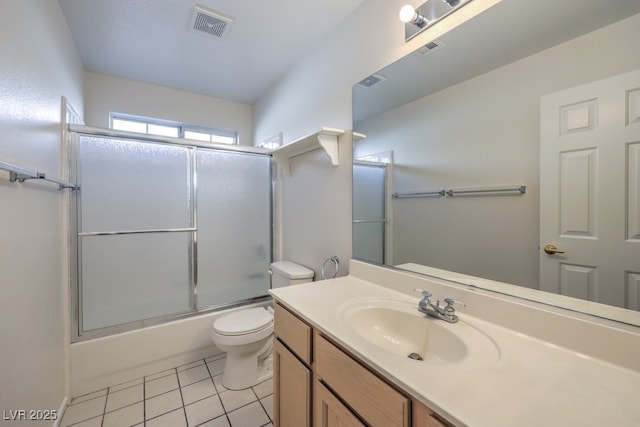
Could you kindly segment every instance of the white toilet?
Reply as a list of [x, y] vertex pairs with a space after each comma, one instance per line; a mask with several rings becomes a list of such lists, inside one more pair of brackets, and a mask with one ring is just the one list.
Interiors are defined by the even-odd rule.
[[[273, 323], [273, 312], [271, 308], [256, 307], [237, 310], [222, 316], [215, 320], [211, 332], [211, 337], [216, 346], [221, 350], [227, 353], [222, 380], [223, 387], [232, 390], [239, 390], [251, 387], [272, 376], [271, 355], [272, 351]], [[271, 263], [272, 283], [273, 288], [309, 282], [313, 280], [314, 271], [289, 261]]]

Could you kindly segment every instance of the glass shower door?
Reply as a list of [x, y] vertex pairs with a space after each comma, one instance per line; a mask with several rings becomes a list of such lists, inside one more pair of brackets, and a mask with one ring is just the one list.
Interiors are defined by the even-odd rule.
[[80, 288], [80, 333], [110, 326], [171, 314], [183, 313], [193, 309], [192, 259], [191, 254], [195, 230], [193, 205], [192, 166], [192, 148], [113, 138], [81, 135], [78, 140], [76, 178], [80, 188], [78, 199], [78, 245]]
[[269, 157], [245, 153], [216, 151], [198, 149], [196, 157], [198, 229], [197, 305], [199, 309], [232, 303], [267, 295], [270, 284], [269, 270], [271, 258], [271, 170]]
[[386, 228], [387, 224], [385, 204], [386, 166], [353, 162], [353, 256], [360, 259], [384, 264], [385, 256]]

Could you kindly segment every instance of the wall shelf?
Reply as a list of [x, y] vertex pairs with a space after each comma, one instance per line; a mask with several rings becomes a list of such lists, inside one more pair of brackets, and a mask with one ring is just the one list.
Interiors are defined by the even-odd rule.
[[339, 165], [339, 157], [338, 142], [339, 136], [343, 135], [345, 131], [340, 129], [323, 127], [322, 129], [314, 133], [276, 149], [272, 153], [276, 161], [289, 175], [291, 174], [290, 165], [290, 159], [297, 156], [319, 148], [324, 149], [334, 166]]

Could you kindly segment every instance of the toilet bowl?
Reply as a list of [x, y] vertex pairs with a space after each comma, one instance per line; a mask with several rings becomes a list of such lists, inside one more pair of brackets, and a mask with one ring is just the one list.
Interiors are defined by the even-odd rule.
[[268, 360], [271, 355], [273, 330], [273, 314], [268, 310], [262, 307], [239, 310], [222, 316], [215, 321], [211, 330], [211, 337], [216, 346], [227, 354], [222, 380], [222, 384], [226, 389], [237, 390], [245, 389], [253, 386], [272, 375], [271, 365]]
[[[226, 389], [237, 390], [249, 388], [272, 376], [272, 342], [274, 326], [273, 310], [270, 306], [239, 309], [216, 319], [210, 332], [212, 340], [219, 349], [227, 353], [222, 380], [222, 384]], [[313, 281], [314, 272], [306, 267], [287, 261], [271, 263], [272, 283], [272, 288]]]

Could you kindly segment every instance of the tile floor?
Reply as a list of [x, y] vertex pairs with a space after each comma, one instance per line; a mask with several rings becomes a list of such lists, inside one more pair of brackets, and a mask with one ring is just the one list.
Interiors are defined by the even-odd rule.
[[63, 416], [60, 426], [89, 427], [193, 427], [197, 426], [210, 427], [254, 427], [273, 426], [273, 380], [269, 379], [249, 389], [238, 391], [226, 390], [221, 383], [221, 376], [224, 365], [224, 355], [219, 355], [85, 395], [72, 399]]

